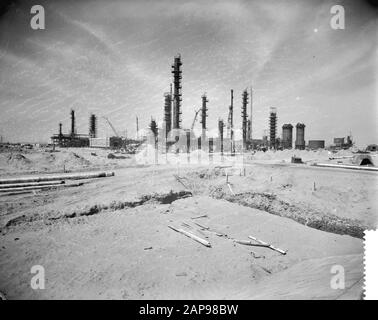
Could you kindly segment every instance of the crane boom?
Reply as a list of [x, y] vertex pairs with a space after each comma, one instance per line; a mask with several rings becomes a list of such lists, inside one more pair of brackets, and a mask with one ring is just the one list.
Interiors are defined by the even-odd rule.
[[202, 110], [200, 109], [199, 109], [195, 111], [195, 115], [191, 126], [191, 130], [193, 130], [195, 123], [197, 119], [198, 113]]
[[108, 123], [111, 128], [117, 137], [119, 137], [119, 134], [118, 133], [110, 121], [107, 117], [103, 117]]

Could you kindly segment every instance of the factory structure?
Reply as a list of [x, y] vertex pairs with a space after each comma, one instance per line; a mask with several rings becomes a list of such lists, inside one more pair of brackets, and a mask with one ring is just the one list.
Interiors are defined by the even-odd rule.
[[91, 114], [89, 118], [89, 127], [88, 134], [81, 134], [77, 132], [76, 125], [76, 119], [75, 110], [71, 109], [70, 114], [71, 118], [70, 133], [63, 133], [63, 127], [62, 123], [59, 123], [59, 129], [58, 134], [54, 134], [51, 138], [53, 144], [62, 147], [94, 147], [111, 148], [115, 149], [120, 148], [124, 145], [124, 139], [118, 134], [113, 126], [107, 118], [106, 119], [116, 135], [106, 138], [99, 138], [97, 128], [98, 124], [98, 120], [96, 114]]
[[[173, 152], [189, 152], [199, 149], [210, 153], [215, 152], [228, 153], [232, 155], [238, 152], [244, 152], [248, 150], [275, 150], [294, 149], [303, 150], [308, 149], [313, 150], [325, 148], [325, 140], [309, 140], [307, 144], [305, 138], [305, 124], [299, 122], [295, 124], [288, 123], [282, 124], [282, 133], [279, 132], [277, 107], [271, 107], [269, 111], [268, 126], [260, 140], [252, 137], [253, 110], [252, 95], [252, 88], [243, 90], [241, 97], [241, 128], [242, 136], [241, 140], [235, 140], [234, 94], [234, 90], [230, 89], [230, 103], [228, 109], [227, 122], [220, 118], [218, 120], [218, 136], [215, 138], [207, 136], [208, 110], [209, 97], [204, 92], [201, 97], [201, 107], [195, 110], [194, 117], [190, 128], [182, 128], [182, 117], [183, 113], [182, 106], [182, 68], [183, 64], [180, 53], [174, 57], [171, 72], [173, 77], [169, 92], [164, 92], [163, 115], [163, 123], [162, 128], [158, 128], [156, 120], [151, 118], [148, 131], [153, 135], [154, 146], [162, 152], [168, 153], [172, 145], [178, 146]], [[71, 109], [71, 127], [69, 133], [64, 133], [60, 122], [58, 134], [54, 134], [51, 138], [53, 144], [62, 147], [97, 147], [117, 149], [124, 148], [130, 141], [142, 143], [149, 138], [145, 135], [140, 136], [138, 117], [136, 117], [137, 135], [135, 140], [127, 139], [119, 134], [108, 118], [104, 117], [115, 135], [105, 138], [98, 137], [98, 117], [92, 113], [89, 118], [89, 127], [88, 134], [81, 134], [77, 132], [75, 115], [75, 111]], [[351, 147], [353, 143], [349, 135], [346, 140], [342, 138], [334, 138], [334, 144], [329, 148], [338, 149], [345, 149]], [[198, 137], [194, 134], [193, 129], [199, 117], [202, 131]], [[186, 142], [177, 144], [178, 140]], [[295, 126], [295, 138], [293, 132]]]

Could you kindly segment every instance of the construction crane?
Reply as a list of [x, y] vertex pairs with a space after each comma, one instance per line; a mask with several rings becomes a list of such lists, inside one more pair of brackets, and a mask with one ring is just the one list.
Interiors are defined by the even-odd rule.
[[103, 116], [103, 117], [107, 122], [113, 131], [115, 133], [116, 137], [120, 137], [118, 133], [108, 118]]
[[193, 130], [195, 123], [197, 119], [198, 113], [202, 110], [200, 109], [199, 109], [195, 111], [195, 115], [191, 126], [191, 130]]

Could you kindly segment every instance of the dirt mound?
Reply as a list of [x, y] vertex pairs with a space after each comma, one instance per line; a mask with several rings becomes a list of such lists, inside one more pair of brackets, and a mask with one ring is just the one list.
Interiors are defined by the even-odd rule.
[[116, 155], [112, 153], [109, 153], [107, 157], [109, 159], [128, 159], [131, 157], [127, 156], [121, 155]]
[[7, 160], [7, 164], [11, 166], [15, 167], [19, 169], [26, 169], [30, 168], [33, 164], [33, 162], [29, 159], [27, 158], [23, 155], [19, 153], [15, 154], [11, 153], [8, 157]]
[[91, 165], [91, 162], [83, 157], [73, 152], [68, 152], [70, 153], [65, 154], [63, 158], [62, 158], [57, 161], [58, 165], [58, 167], [63, 165], [68, 169], [70, 170], [75, 169], [82, 167], [87, 167]]

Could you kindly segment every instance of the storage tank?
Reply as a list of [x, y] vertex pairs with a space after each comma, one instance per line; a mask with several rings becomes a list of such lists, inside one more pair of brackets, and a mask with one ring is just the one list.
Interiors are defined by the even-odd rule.
[[291, 149], [292, 147], [292, 140], [293, 138], [292, 134], [293, 126], [290, 124], [284, 124], [282, 127], [282, 145], [283, 149]]
[[296, 135], [295, 148], [297, 149], [304, 150], [305, 148], [305, 141], [304, 137], [305, 133], [305, 125], [302, 123], [297, 123], [296, 128]]

